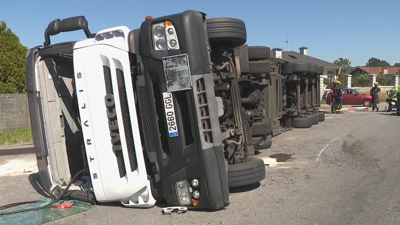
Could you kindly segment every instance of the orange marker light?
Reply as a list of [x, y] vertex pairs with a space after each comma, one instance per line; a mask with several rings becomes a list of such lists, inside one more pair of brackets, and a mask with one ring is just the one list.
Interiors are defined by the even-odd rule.
[[146, 22], [148, 20], [152, 20], [154, 18], [151, 16], [146, 16], [145, 18]]
[[165, 21], [165, 27], [167, 28], [169, 26], [173, 26], [172, 22], [169, 21]]
[[192, 199], [192, 204], [193, 206], [197, 206], [199, 204], [199, 200]]

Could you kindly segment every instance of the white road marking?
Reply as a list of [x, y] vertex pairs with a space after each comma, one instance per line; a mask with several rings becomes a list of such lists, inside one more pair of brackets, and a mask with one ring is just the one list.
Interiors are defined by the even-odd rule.
[[360, 129], [354, 132], [350, 132], [346, 134], [341, 135], [331, 140], [319, 153], [316, 159], [316, 162], [318, 162], [319, 158], [327, 147], [334, 141], [339, 138], [343, 136], [347, 135], [347, 139], [346, 137], [345, 141], [350, 138], [350, 134], [353, 134], [360, 131], [365, 129], [366, 128], [370, 127], [374, 124], [369, 124], [371, 125], [361, 127]]
[[319, 153], [316, 159], [316, 162], [318, 162], [319, 158], [327, 147], [334, 141], [339, 138], [345, 135], [347, 134], [345, 134], [343, 135], [341, 135], [331, 140]]

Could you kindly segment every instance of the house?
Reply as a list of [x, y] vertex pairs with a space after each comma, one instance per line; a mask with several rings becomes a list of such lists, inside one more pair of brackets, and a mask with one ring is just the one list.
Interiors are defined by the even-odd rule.
[[308, 48], [306, 47], [299, 47], [300, 51], [299, 52], [291, 51], [283, 51], [279, 48], [275, 48], [271, 50], [271, 54], [272, 58], [275, 58], [283, 60], [289, 62], [309, 62], [309, 63], [324, 67], [324, 73], [325, 77], [330, 79], [331, 80], [335, 79], [338, 73], [340, 66], [326, 61], [309, 56], [307, 53]]
[[398, 74], [400, 73], [400, 68], [398, 67], [357, 67], [351, 72], [349, 73], [351, 74], [353, 79], [356, 78], [361, 75], [366, 74], [377, 74], [381, 73], [385, 75], [385, 76], [389, 76], [393, 75]]

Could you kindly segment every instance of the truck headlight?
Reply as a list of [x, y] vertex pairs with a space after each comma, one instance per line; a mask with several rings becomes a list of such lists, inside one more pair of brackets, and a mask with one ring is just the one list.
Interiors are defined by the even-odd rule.
[[178, 39], [174, 25], [170, 21], [166, 21], [164, 22], [156, 23], [152, 25], [153, 42], [155, 51], [156, 50], [177, 50], [180, 48]]
[[189, 189], [189, 185], [187, 180], [183, 180], [175, 183], [177, 195], [178, 195], [178, 198], [180, 205], [191, 205], [192, 203], [190, 194]]

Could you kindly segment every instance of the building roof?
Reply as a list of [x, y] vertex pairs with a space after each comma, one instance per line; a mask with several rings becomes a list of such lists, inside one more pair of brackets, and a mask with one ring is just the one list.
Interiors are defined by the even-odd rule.
[[[395, 74], [399, 72], [400, 72], [400, 68], [398, 67], [359, 67], [355, 69], [349, 74], [353, 74], [357, 71], [360, 70], [361, 73], [376, 74], [382, 73], [385, 74]], [[387, 69], [386, 73], [384, 73], [384, 69]]]
[[[284, 61], [291, 62], [308, 62], [312, 64], [316, 64], [317, 66], [321, 66], [325, 68], [334, 69], [338, 69], [341, 67], [340, 66], [323, 60], [312, 57], [308, 55], [304, 55], [300, 53], [292, 51], [282, 51], [282, 58]], [[272, 51], [271, 54], [272, 55], [273, 55]]]

